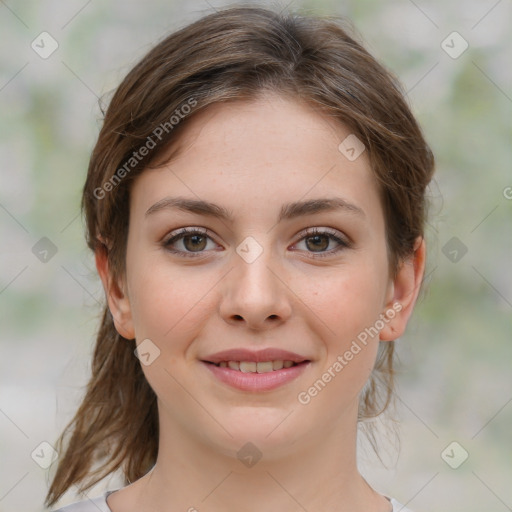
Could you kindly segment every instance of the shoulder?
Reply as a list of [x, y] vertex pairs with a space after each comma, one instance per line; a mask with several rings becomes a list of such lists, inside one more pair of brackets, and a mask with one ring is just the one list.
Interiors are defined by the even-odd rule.
[[[52, 512], [111, 512], [111, 511], [107, 504], [106, 499], [108, 495], [116, 491], [107, 491], [102, 495], [93, 499], [84, 500], [71, 504], [54, 511]], [[404, 507], [403, 505], [393, 498], [387, 497], [390, 501], [393, 507], [393, 512], [413, 512], [409, 509]]]
[[412, 512], [411, 510], [407, 508], [403, 505], [393, 498], [388, 497], [393, 507], [393, 512]]
[[107, 491], [102, 495], [92, 499], [88, 499], [84, 500], [65, 506], [52, 512], [111, 512], [111, 511], [107, 504], [106, 499], [108, 495], [116, 491]]

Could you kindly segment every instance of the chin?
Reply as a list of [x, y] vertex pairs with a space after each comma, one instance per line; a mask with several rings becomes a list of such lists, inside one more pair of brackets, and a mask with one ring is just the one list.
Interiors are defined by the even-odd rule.
[[306, 431], [302, 432], [306, 426], [297, 424], [297, 419], [294, 414], [280, 408], [260, 407], [249, 407], [245, 406], [230, 415], [223, 425], [229, 433], [222, 431], [222, 446], [237, 451], [250, 442], [262, 452], [272, 451], [270, 453], [286, 452], [287, 447], [293, 446]]

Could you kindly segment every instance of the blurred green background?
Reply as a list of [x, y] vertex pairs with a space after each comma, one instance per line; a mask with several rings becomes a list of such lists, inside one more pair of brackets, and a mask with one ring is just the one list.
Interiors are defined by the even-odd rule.
[[[512, 510], [512, 342], [511, 216], [512, 212], [511, 132], [512, 94], [511, 2], [491, 0], [451, 1], [299, 0], [289, 3], [258, 3], [282, 10], [286, 5], [299, 12], [348, 16], [362, 36], [368, 49], [399, 77], [437, 158], [437, 175], [431, 189], [431, 211], [428, 229], [429, 260], [424, 292], [405, 336], [399, 342], [401, 364], [396, 415], [401, 421], [400, 457], [384, 430], [381, 442], [386, 469], [361, 440], [361, 470], [379, 491], [395, 497], [416, 512], [470, 512]], [[49, 473], [34, 462], [42, 441], [52, 443], [74, 413], [87, 379], [102, 290], [84, 240], [79, 201], [89, 156], [100, 126], [98, 98], [111, 90], [156, 41], [172, 31], [230, 2], [151, 0], [147, 2], [96, 1], [28, 2], [0, 1], [0, 223], [0, 309], [1, 343], [0, 376], [0, 511], [41, 511]], [[92, 497], [118, 484], [115, 478], [87, 493]], [[58, 251], [41, 258], [37, 242]], [[59, 47], [48, 57], [52, 41], [40, 33], [47, 31]], [[61, 504], [79, 499], [71, 490]]]

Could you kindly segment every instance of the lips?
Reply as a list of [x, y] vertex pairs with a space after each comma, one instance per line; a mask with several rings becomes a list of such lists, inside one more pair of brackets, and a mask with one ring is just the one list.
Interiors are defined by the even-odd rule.
[[264, 373], [252, 372], [247, 373], [226, 367], [221, 367], [211, 363], [204, 362], [200, 362], [210, 374], [219, 382], [232, 388], [248, 392], [264, 392], [271, 391], [292, 382], [306, 372], [312, 363], [308, 360], [290, 367]]
[[236, 361], [255, 362], [255, 363], [273, 361], [290, 361], [297, 364], [304, 362], [311, 361], [308, 358], [296, 353], [280, 349], [272, 348], [263, 349], [258, 351], [253, 351], [242, 348], [237, 349], [232, 349], [219, 352], [207, 356], [202, 360], [203, 362], [212, 363], [217, 365], [222, 362]]
[[241, 391], [256, 392], [272, 391], [294, 380], [304, 373], [312, 364], [310, 359], [297, 353], [275, 348], [268, 348], [260, 350], [249, 350], [244, 348], [221, 351], [208, 356], [201, 360], [206, 369], [219, 381]]
[[215, 353], [208, 356], [201, 360], [206, 369], [219, 381], [239, 390], [250, 392], [265, 392], [274, 390], [296, 379], [305, 372], [312, 363], [310, 359], [296, 353], [279, 349], [268, 348], [257, 351], [253, 351], [246, 349], [233, 349]]

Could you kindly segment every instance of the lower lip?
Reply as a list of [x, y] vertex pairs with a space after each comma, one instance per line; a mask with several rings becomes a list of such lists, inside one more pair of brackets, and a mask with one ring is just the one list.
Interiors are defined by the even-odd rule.
[[301, 363], [291, 367], [264, 373], [246, 373], [226, 367], [219, 367], [213, 364], [201, 361], [213, 374], [219, 380], [235, 388], [246, 391], [267, 391], [275, 389], [295, 379], [304, 372], [311, 363], [310, 361]]

